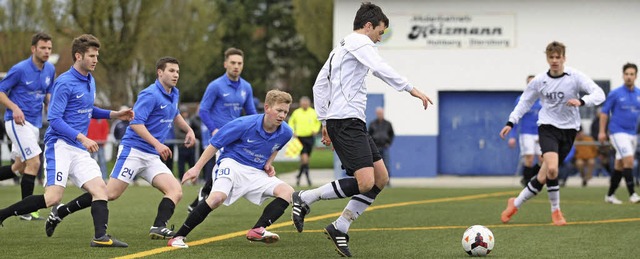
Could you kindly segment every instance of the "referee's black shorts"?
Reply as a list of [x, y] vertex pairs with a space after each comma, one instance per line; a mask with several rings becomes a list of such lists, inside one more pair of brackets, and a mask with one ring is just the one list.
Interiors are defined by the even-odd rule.
[[562, 163], [572, 149], [575, 139], [578, 130], [572, 129], [560, 129], [554, 126], [546, 124], [543, 124], [538, 127], [539, 142], [543, 156], [547, 152], [554, 152], [558, 153], [559, 159], [559, 163]]
[[353, 176], [356, 171], [362, 168], [369, 167], [373, 167], [373, 162], [380, 160], [382, 158], [373, 140], [366, 130], [366, 125], [362, 120], [354, 118], [346, 119], [329, 119], [326, 123], [326, 128], [335, 150], [342, 164], [342, 166], [346, 171], [347, 175]]
[[312, 135], [313, 136], [303, 137], [298, 136], [299, 141], [301, 142], [302, 146], [301, 154], [306, 154], [310, 155], [312, 151], [315, 141], [315, 137]]

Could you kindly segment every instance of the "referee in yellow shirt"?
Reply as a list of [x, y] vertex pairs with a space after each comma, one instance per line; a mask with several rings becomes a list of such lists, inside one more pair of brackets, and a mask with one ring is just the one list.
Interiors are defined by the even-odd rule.
[[317, 115], [314, 109], [310, 107], [310, 99], [306, 96], [300, 97], [300, 107], [291, 114], [288, 124], [293, 128], [294, 136], [298, 138], [302, 144], [303, 147], [301, 152], [300, 159], [301, 164], [297, 178], [296, 185], [300, 186], [300, 179], [303, 173], [306, 175], [308, 184], [310, 187], [312, 184], [309, 175], [309, 158], [315, 142], [315, 135], [319, 132], [321, 125], [320, 121], [317, 119]]

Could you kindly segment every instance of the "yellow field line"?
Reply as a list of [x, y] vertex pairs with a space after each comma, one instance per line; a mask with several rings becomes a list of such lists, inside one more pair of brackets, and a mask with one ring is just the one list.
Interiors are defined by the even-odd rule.
[[[368, 208], [367, 211], [392, 208], [404, 206], [445, 202], [470, 200], [511, 195], [516, 193], [513, 191], [506, 191], [504, 192], [500, 192], [481, 194], [471, 195], [456, 197], [440, 198], [417, 201], [402, 202], [389, 204], [375, 205]], [[187, 243], [190, 247], [233, 238], [242, 236], [246, 234], [246, 231], [238, 231], [208, 238], [192, 241]], [[181, 248], [169, 247], [162, 247], [115, 258], [122, 259], [128, 259], [139, 258], [161, 253], [175, 250]], [[305, 218], [305, 222], [309, 222], [316, 221], [328, 218], [332, 218], [340, 216], [342, 212], [337, 212], [311, 217]], [[284, 222], [271, 225], [268, 229], [274, 229], [292, 225], [291, 221]], [[350, 231], [366, 231], [364, 230], [356, 230], [354, 229]]]

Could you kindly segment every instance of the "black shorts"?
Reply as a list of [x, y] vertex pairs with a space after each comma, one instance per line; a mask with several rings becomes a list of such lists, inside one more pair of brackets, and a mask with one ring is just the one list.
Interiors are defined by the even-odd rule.
[[366, 125], [363, 121], [353, 118], [347, 119], [333, 119], [327, 120], [326, 128], [335, 150], [342, 164], [342, 168], [346, 170], [347, 175], [353, 176], [355, 171], [367, 167], [373, 167], [373, 162], [382, 159], [371, 136], [367, 133]]
[[560, 163], [564, 160], [571, 150], [573, 146], [577, 132], [577, 130], [573, 129], [559, 129], [554, 126], [550, 125], [543, 124], [538, 127], [539, 142], [543, 156], [547, 152], [554, 152], [558, 153]]
[[301, 154], [306, 154], [310, 155], [312, 151], [315, 141], [315, 136], [303, 137], [298, 136], [299, 141], [302, 143], [302, 149]]

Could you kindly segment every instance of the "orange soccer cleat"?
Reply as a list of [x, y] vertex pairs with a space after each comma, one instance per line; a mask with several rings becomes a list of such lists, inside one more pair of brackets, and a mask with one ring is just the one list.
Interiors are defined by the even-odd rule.
[[566, 221], [560, 209], [557, 209], [552, 212], [552, 218], [553, 224], [557, 226], [561, 226], [566, 225]]
[[507, 223], [510, 221], [511, 217], [517, 213], [518, 209], [514, 204], [515, 198], [511, 197], [513, 198], [509, 198], [507, 203], [507, 207], [501, 214], [501, 220], [503, 223]]

